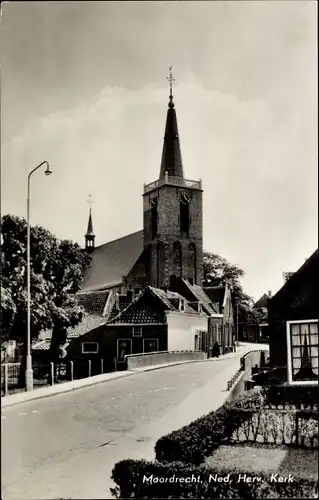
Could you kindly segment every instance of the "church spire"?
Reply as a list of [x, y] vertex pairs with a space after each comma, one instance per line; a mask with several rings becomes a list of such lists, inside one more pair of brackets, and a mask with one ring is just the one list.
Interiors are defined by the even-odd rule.
[[89, 201], [88, 199], [89, 209], [89, 217], [88, 222], [87, 231], [85, 235], [85, 248], [88, 250], [93, 250], [95, 245], [95, 236], [93, 231], [92, 214], [91, 208], [93, 203], [91, 194], [90, 196], [89, 194]]
[[173, 97], [172, 87], [175, 80], [172, 74], [172, 66], [169, 69], [170, 72], [167, 78], [169, 82], [170, 88], [169, 101], [166, 122], [165, 132], [161, 164], [160, 173], [160, 178], [164, 178], [167, 171], [168, 176], [184, 178], [180, 147], [177, 120]]

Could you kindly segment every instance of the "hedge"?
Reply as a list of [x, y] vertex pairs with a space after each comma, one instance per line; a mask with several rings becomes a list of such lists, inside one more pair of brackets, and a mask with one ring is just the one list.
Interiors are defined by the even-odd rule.
[[319, 402], [319, 395], [318, 386], [294, 386], [284, 385], [278, 386], [270, 386], [263, 389], [263, 395], [265, 399], [265, 404], [270, 404], [275, 406], [288, 404], [289, 405], [293, 405], [299, 407], [302, 405], [312, 408], [318, 406]]
[[231, 403], [226, 403], [215, 411], [207, 415], [196, 420], [190, 424], [159, 439], [155, 446], [155, 451], [156, 459], [161, 462], [176, 462], [180, 461], [185, 463], [200, 464], [225, 440], [231, 437], [234, 431], [242, 425], [250, 415], [242, 410], [261, 406], [263, 399], [262, 392], [258, 389], [254, 389], [243, 393]]
[[[216, 482], [211, 478], [216, 478], [216, 472], [206, 466], [198, 466], [176, 462], [168, 464], [156, 462], [148, 462], [144, 460], [124, 460], [117, 463], [113, 469], [112, 478], [117, 486], [111, 489], [112, 494], [117, 498], [231, 498], [318, 498], [318, 481], [294, 477], [292, 482], [277, 482], [272, 480], [271, 473], [253, 473], [242, 470], [218, 470], [217, 478], [229, 478], [228, 482]], [[261, 479], [255, 482], [238, 481], [240, 474], [243, 479], [244, 474], [248, 477]]]

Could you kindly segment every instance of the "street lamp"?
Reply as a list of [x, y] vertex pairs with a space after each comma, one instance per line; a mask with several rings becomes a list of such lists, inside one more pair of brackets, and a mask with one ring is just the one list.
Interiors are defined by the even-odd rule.
[[42, 166], [46, 165], [45, 175], [49, 175], [52, 174], [48, 161], [44, 161], [31, 171], [28, 176], [27, 195], [27, 339], [26, 362], [26, 370], [25, 374], [26, 390], [28, 391], [33, 390], [33, 372], [32, 368], [31, 345], [31, 323], [30, 300], [30, 234], [30, 181], [32, 174]]

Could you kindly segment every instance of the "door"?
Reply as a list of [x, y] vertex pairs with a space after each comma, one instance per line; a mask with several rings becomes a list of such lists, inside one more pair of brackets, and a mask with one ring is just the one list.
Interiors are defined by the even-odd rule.
[[132, 339], [118, 339], [117, 342], [117, 359], [118, 363], [125, 363], [125, 356], [131, 354], [132, 354]]

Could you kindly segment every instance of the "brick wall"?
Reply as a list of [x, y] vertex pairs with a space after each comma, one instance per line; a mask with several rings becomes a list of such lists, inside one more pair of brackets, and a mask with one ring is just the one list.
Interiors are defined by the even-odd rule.
[[[202, 280], [202, 256], [203, 252], [202, 248], [203, 230], [202, 205], [202, 191], [165, 185], [158, 189], [144, 196], [144, 248], [151, 247], [150, 253], [149, 282], [152, 286], [164, 286], [169, 283], [169, 276], [173, 274], [174, 244], [177, 240], [181, 243], [182, 249], [182, 278], [189, 279], [189, 271], [188, 267], [190, 254], [189, 247], [190, 243], [194, 243], [196, 247], [196, 283], [200, 285]], [[190, 210], [190, 224], [189, 237], [181, 238], [180, 223], [180, 194], [183, 190], [191, 194], [192, 198], [189, 208]], [[151, 218], [150, 201], [153, 196], [157, 197], [158, 209], [158, 236], [152, 240], [151, 229]], [[160, 267], [159, 271], [160, 284], [157, 283], [157, 245], [159, 241], [163, 244], [160, 250]]]

